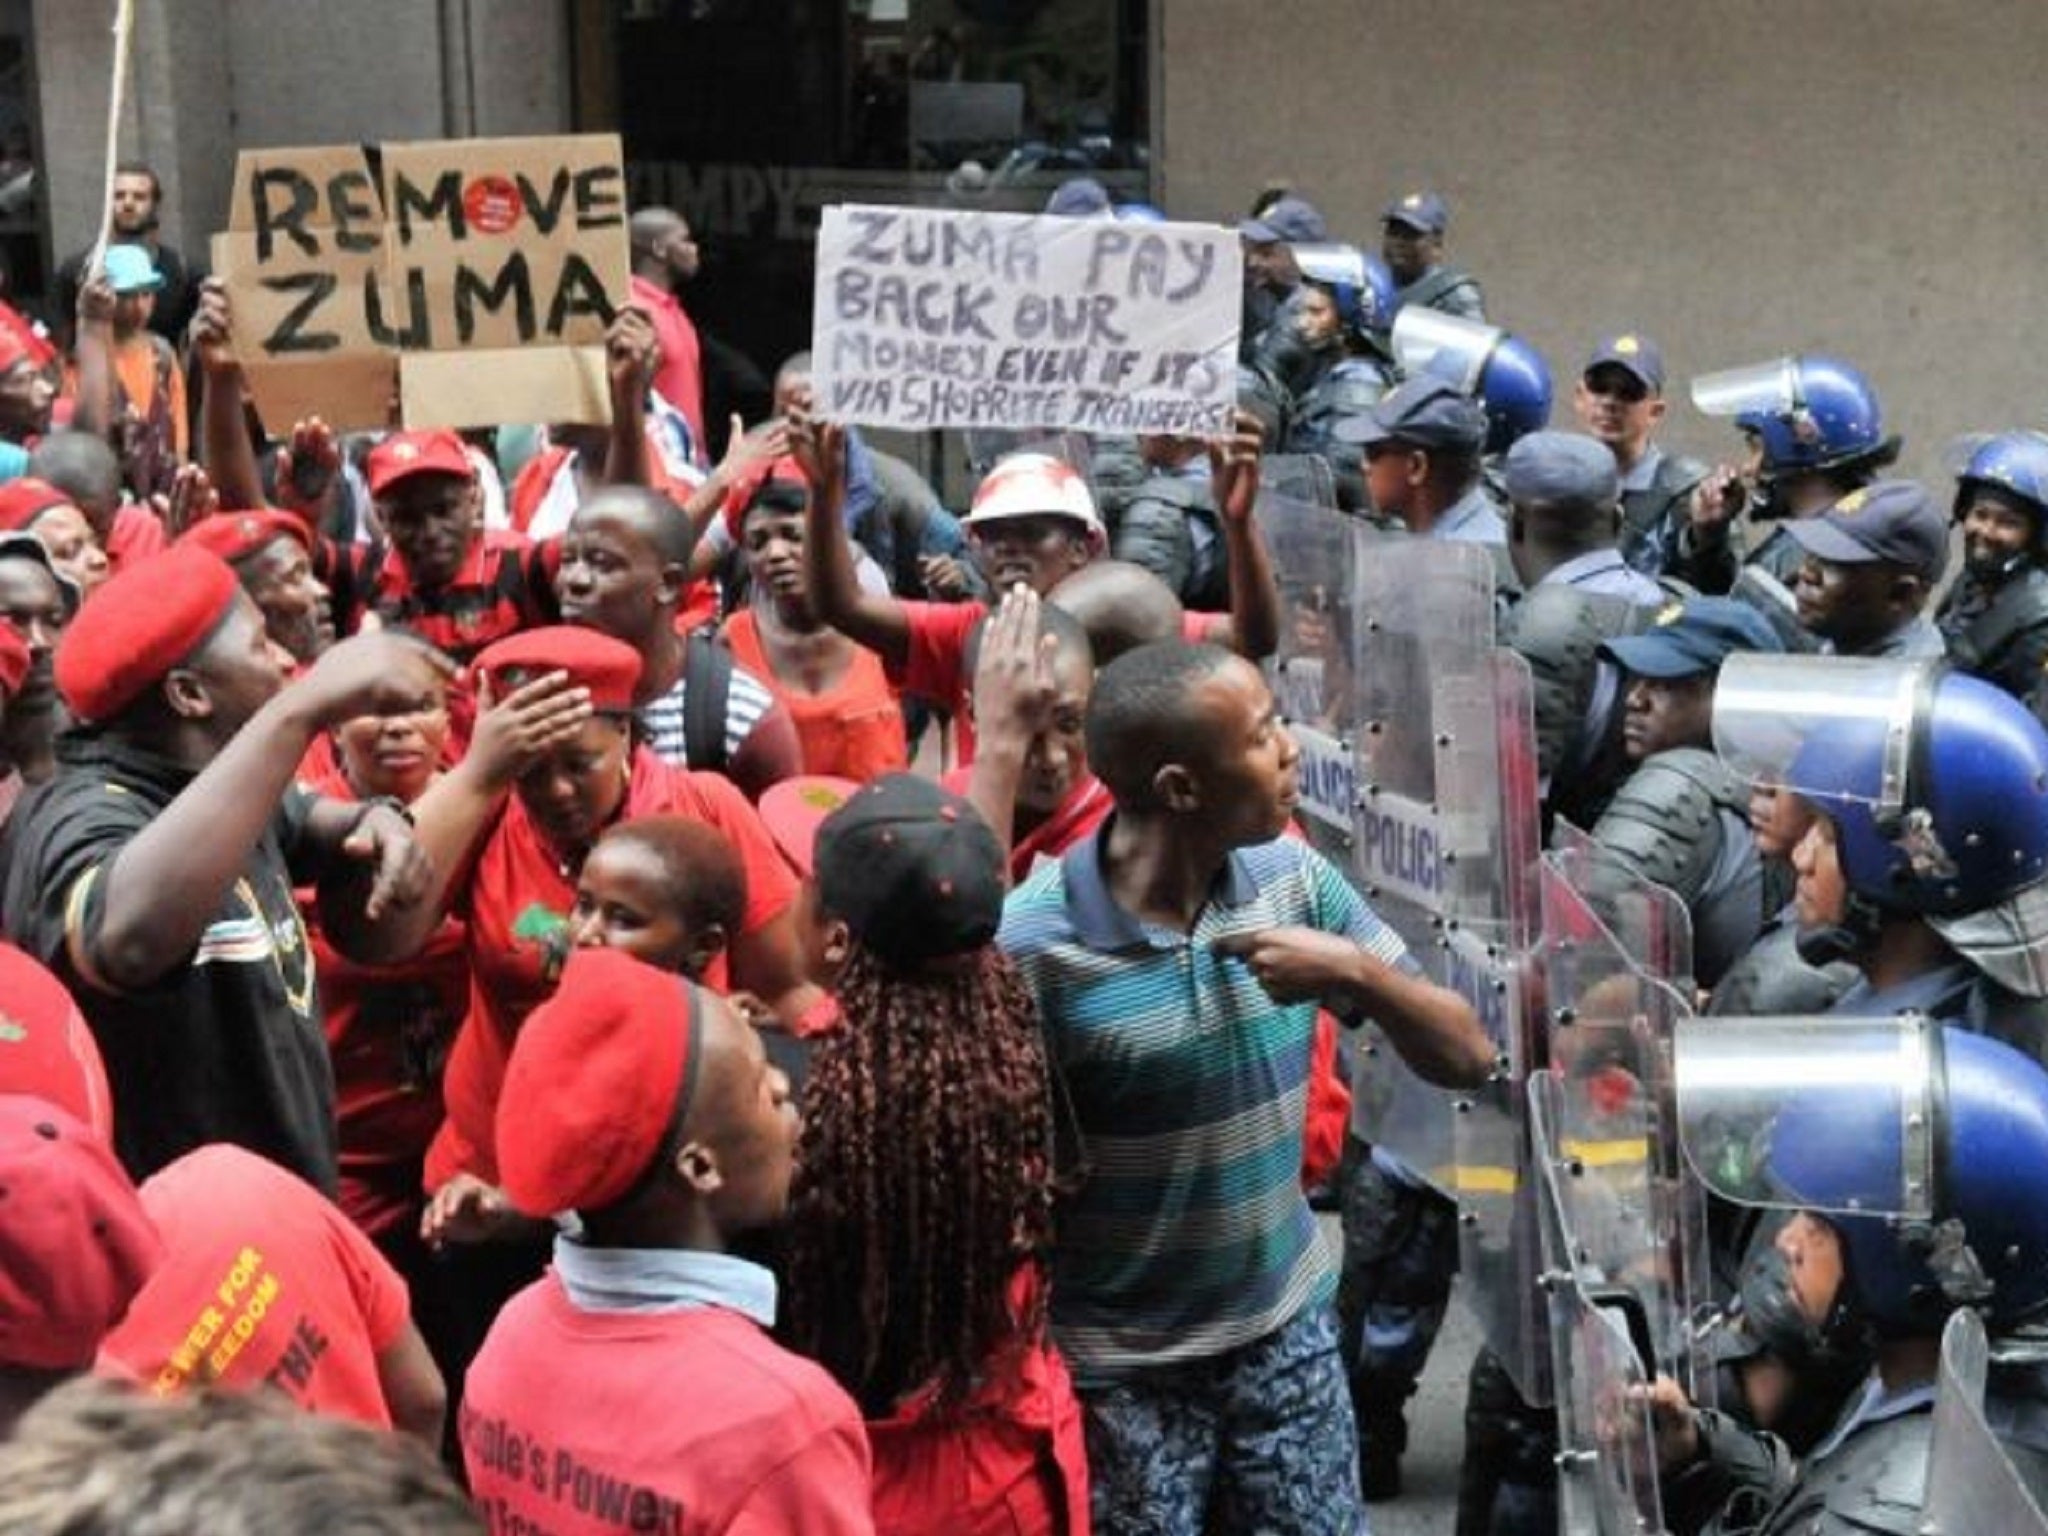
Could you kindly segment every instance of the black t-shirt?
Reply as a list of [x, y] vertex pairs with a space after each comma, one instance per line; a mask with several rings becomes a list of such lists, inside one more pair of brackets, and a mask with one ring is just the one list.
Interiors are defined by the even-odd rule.
[[113, 1095], [117, 1151], [137, 1181], [199, 1145], [222, 1140], [243, 1146], [299, 1174], [330, 1194], [335, 1190], [337, 1147], [333, 1077], [327, 1055], [310, 948], [293, 894], [294, 876], [313, 877], [292, 855], [310, 855], [302, 835], [312, 796], [289, 791], [189, 961], [141, 991], [116, 995], [87, 984], [69, 960], [67, 936], [95, 934], [103, 918], [104, 873], [121, 850], [192, 781], [192, 772], [134, 746], [79, 732], [60, 741], [57, 776], [23, 797], [6, 827], [4, 925], [7, 936], [52, 969], [73, 992], [105, 1059]]

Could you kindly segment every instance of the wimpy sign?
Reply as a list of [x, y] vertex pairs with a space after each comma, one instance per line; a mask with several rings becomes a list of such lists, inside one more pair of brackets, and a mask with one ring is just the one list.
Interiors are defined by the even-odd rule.
[[228, 231], [214, 239], [214, 264], [228, 282], [239, 350], [262, 412], [277, 431], [315, 410], [340, 427], [384, 425], [395, 395], [409, 426], [486, 425], [505, 420], [605, 420], [608, 413], [602, 351], [605, 326], [626, 295], [629, 262], [619, 141], [613, 135], [450, 142], [242, 153]]
[[1218, 435], [1228, 430], [1234, 403], [1242, 275], [1238, 237], [1220, 227], [910, 208], [838, 206], [824, 209], [818, 240], [813, 339], [815, 409], [828, 419], [896, 428], [987, 427], [1134, 434]]

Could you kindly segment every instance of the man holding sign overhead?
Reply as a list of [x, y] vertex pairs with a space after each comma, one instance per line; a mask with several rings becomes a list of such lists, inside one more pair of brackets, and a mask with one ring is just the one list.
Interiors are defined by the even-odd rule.
[[[933, 209], [827, 208], [820, 231], [814, 310], [814, 410], [825, 420], [902, 428], [968, 426], [1020, 431], [1172, 434], [1210, 438], [1232, 611], [1187, 615], [1183, 635], [1263, 657], [1277, 644], [1278, 600], [1267, 555], [1253, 525], [1260, 444], [1236, 419], [1236, 355], [1241, 259], [1235, 234], [1216, 226], [1127, 224]], [[859, 589], [841, 516], [839, 428], [802, 425], [814, 493], [805, 548], [806, 579], [820, 617], [876, 652], [909, 693], [965, 717], [970, 681], [963, 663], [967, 637], [986, 611], [983, 605], [910, 603]], [[999, 461], [980, 486], [964, 525], [984, 572], [998, 589], [1025, 584], [1042, 596], [1104, 551], [1108, 535], [1085, 477], [1056, 456], [1024, 452]]]

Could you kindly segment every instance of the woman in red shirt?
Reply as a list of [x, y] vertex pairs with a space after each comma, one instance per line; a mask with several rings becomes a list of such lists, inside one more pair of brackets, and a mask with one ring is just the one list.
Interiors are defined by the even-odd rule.
[[908, 766], [902, 708], [877, 655], [821, 621], [812, 608], [803, 576], [804, 510], [810, 493], [791, 460], [781, 460], [770, 478], [753, 488], [740, 516], [739, 533], [752, 588], [751, 603], [728, 619], [722, 636], [743, 666], [765, 681], [790, 712], [802, 746], [804, 774], [841, 777], [858, 783]]
[[1006, 884], [1001, 844], [969, 804], [923, 779], [898, 773], [860, 789], [817, 830], [811, 902], [818, 952], [832, 968], [841, 1024], [815, 1041], [788, 1228], [786, 1337], [821, 1362], [862, 1405], [873, 1455], [875, 1529], [896, 1536], [1085, 1532], [1090, 1528], [1081, 1411], [1064, 1363], [1046, 1334], [1044, 1250], [1049, 1241], [1053, 1192], [1053, 1095], [1033, 1000], [993, 942]]
[[564, 957], [579, 872], [600, 835], [615, 824], [653, 815], [681, 815], [708, 825], [730, 842], [745, 869], [746, 910], [726, 956], [707, 970], [707, 985], [751, 991], [786, 1021], [802, 1017], [820, 995], [803, 977], [794, 916], [795, 879], [744, 796], [724, 777], [674, 768], [632, 744], [629, 711], [641, 661], [633, 647], [588, 629], [555, 626], [525, 631], [487, 647], [474, 664], [485, 684], [498, 693], [558, 672], [588, 692], [593, 714], [573, 737], [553, 748], [520, 775], [508, 800], [451, 799], [420, 814], [422, 829], [438, 857], [483, 839], [461, 885], [457, 905], [467, 920], [471, 983], [468, 1011], [443, 1078], [447, 1117], [426, 1158], [426, 1188], [439, 1192], [461, 1175], [466, 1196], [437, 1198], [427, 1215], [429, 1240], [462, 1235], [457, 1217], [498, 1183], [493, 1129], [498, 1093], [513, 1039], [528, 1013], [552, 992]]

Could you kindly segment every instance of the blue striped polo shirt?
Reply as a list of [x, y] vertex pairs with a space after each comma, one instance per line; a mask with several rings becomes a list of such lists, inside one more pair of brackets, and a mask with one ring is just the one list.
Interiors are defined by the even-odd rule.
[[1035, 993], [1050, 1054], [1065, 1082], [1084, 1138], [1089, 1175], [1058, 1210], [1050, 1303], [1055, 1334], [1079, 1381], [1098, 1384], [1152, 1366], [1209, 1358], [1261, 1339], [1334, 1291], [1334, 1275], [1298, 1181], [1316, 1007], [1273, 1003], [1241, 960], [1215, 952], [1223, 936], [1282, 926], [1305, 926], [1348, 936], [1378, 958], [1413, 969], [1403, 944], [1329, 863], [1304, 843], [1285, 839], [1236, 851], [1188, 934], [1152, 926], [1117, 905], [1104, 883], [1101, 856], [1103, 829], [1033, 874], [1008, 900], [999, 940]]

